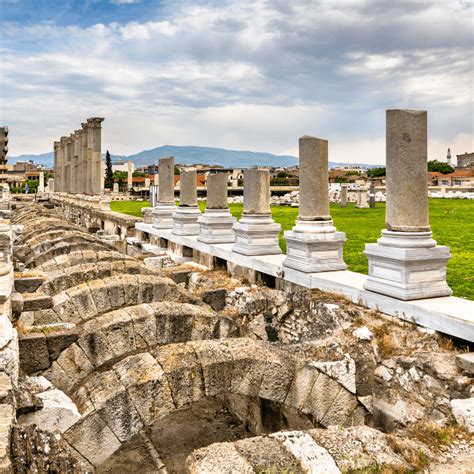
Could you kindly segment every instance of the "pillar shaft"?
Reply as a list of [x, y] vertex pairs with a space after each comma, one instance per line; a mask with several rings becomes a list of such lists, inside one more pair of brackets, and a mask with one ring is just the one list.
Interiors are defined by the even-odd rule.
[[210, 174], [207, 179], [207, 209], [226, 209], [228, 206], [227, 173], [217, 173], [215, 174]]
[[299, 188], [300, 194], [298, 219], [305, 221], [313, 221], [330, 220], [329, 207], [328, 182], [328, 144], [327, 140], [317, 138], [308, 136], [304, 136], [299, 139], [299, 165], [300, 169], [299, 178]]
[[180, 178], [180, 207], [197, 207], [197, 174], [196, 170], [188, 170], [182, 172]]
[[133, 186], [133, 163], [130, 159], [127, 164], [127, 191], [129, 191]]
[[87, 119], [88, 130], [89, 132], [88, 148], [90, 147], [91, 158], [90, 191], [92, 195], [100, 195], [102, 190], [101, 179], [102, 175], [101, 170], [101, 122], [105, 119], [97, 117]]
[[244, 205], [243, 214], [270, 214], [270, 177], [268, 169], [256, 168], [252, 168], [244, 170]]
[[169, 157], [167, 158], [163, 158], [159, 160], [159, 192], [158, 201], [161, 203], [174, 203], [174, 157]]
[[66, 137], [61, 137], [60, 142], [60, 152], [62, 165], [61, 170], [61, 187], [60, 191], [64, 193], [67, 192], [68, 170], [67, 156], [66, 147]]
[[428, 199], [427, 186], [427, 112], [414, 110], [387, 110], [386, 119], [386, 177], [387, 191], [386, 214], [386, 228], [391, 231], [414, 232], [429, 231]]
[[62, 171], [61, 153], [60, 142], [56, 141], [54, 143], [54, 171], [55, 187], [55, 191], [59, 190], [60, 188], [61, 175]]

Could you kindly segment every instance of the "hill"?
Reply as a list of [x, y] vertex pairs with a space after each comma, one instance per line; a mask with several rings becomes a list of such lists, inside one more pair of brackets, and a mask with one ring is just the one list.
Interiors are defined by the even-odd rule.
[[[132, 160], [136, 167], [148, 165], [156, 163], [159, 158], [169, 156], [174, 156], [176, 163], [187, 165], [197, 164], [220, 165], [226, 168], [242, 168], [254, 166], [263, 166], [284, 167], [297, 165], [298, 161], [296, 157], [288, 155], [275, 155], [270, 153], [234, 150], [230, 150], [219, 148], [191, 146], [179, 146], [165, 145], [131, 155], [127, 156], [119, 155], [112, 155], [113, 160], [120, 158], [126, 160]], [[25, 161], [32, 160], [36, 163], [52, 167], [54, 158], [53, 152], [36, 155], [30, 155], [10, 156], [7, 163], [12, 164], [18, 161]], [[330, 167], [347, 165], [351, 163], [343, 163], [329, 162]], [[362, 167], [371, 168], [379, 165], [360, 164]]]

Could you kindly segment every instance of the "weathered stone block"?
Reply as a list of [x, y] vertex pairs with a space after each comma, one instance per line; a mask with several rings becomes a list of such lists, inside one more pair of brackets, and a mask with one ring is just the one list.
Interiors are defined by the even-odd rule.
[[205, 397], [204, 390], [204, 381], [202, 377], [202, 372], [201, 365], [197, 358], [193, 347], [189, 344], [173, 344], [171, 345], [158, 347], [153, 354], [165, 373], [168, 380], [174, 402], [177, 408], [189, 403], [203, 399]]
[[67, 442], [85, 458], [96, 467], [100, 466], [104, 462], [121, 446], [121, 443], [112, 431], [97, 413], [95, 413], [80, 420], [66, 431], [64, 435]]
[[25, 373], [29, 374], [49, 368], [51, 364], [45, 335], [42, 333], [31, 333], [29, 334], [21, 335], [19, 339], [20, 363], [20, 367]]
[[15, 278], [14, 283], [15, 290], [20, 293], [34, 293], [45, 281], [44, 277], [21, 277], [19, 278]]
[[204, 302], [210, 305], [214, 311], [220, 311], [225, 307], [226, 303], [226, 297], [227, 291], [223, 287], [219, 289], [209, 290], [204, 292], [201, 296]]
[[126, 388], [144, 424], [148, 426], [152, 425], [155, 420], [174, 410], [175, 406], [171, 395], [171, 391], [167, 379], [163, 370], [153, 357], [148, 353], [138, 354], [124, 359], [115, 365], [114, 369], [120, 381]]

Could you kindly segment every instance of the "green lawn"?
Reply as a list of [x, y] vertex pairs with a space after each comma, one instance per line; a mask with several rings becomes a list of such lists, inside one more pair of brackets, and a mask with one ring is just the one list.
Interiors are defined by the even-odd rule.
[[[454, 295], [474, 300], [474, 202], [465, 200], [452, 200], [430, 199], [430, 221], [435, 239], [441, 245], [449, 245], [453, 257], [448, 263], [447, 279], [450, 286], [454, 290]], [[344, 259], [350, 270], [366, 274], [368, 270], [367, 260], [362, 252], [366, 243], [375, 242], [384, 226], [385, 204], [377, 204], [376, 209], [356, 209], [353, 204], [343, 210], [338, 204], [331, 204], [331, 212], [336, 228], [346, 233], [347, 240], [344, 246]], [[285, 250], [285, 242], [282, 236], [284, 230], [290, 230], [294, 224], [298, 212], [297, 208], [292, 208], [281, 206], [276, 206], [271, 208], [275, 221], [282, 225], [282, 233], [280, 237], [280, 246]], [[116, 201], [111, 203], [112, 210], [136, 216], [141, 216], [141, 208], [150, 205], [146, 202], [126, 201]], [[235, 217], [240, 218], [242, 211], [242, 204], [230, 204], [230, 210]], [[205, 203], [200, 202], [201, 209], [205, 209]]]

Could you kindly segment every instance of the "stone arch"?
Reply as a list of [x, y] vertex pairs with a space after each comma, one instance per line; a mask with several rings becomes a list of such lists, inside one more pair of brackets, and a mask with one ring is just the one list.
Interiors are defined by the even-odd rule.
[[55, 270], [50, 272], [47, 280], [38, 288], [37, 293], [41, 293], [53, 296], [54, 295], [85, 282], [101, 278], [106, 278], [115, 275], [137, 274], [148, 275], [153, 275], [157, 273], [138, 261], [122, 259], [117, 260], [113, 260], [101, 262], [96, 262], [81, 263], [69, 266], [65, 266], [60, 270]]
[[133, 257], [125, 255], [115, 250], [107, 249], [94, 250], [88, 249], [82, 250], [74, 250], [67, 254], [63, 254], [52, 258], [37, 266], [38, 269], [46, 272], [61, 271], [66, 267], [90, 263], [94, 263], [118, 261], [134, 261]]
[[92, 236], [85, 235], [77, 231], [69, 233], [65, 233], [62, 235], [57, 236], [53, 239], [47, 240], [40, 238], [36, 241], [31, 242], [22, 246], [18, 246], [15, 250], [17, 258], [22, 261], [27, 265], [36, 260], [50, 250], [62, 246], [80, 244], [95, 244], [106, 248], [100, 240]]
[[78, 325], [79, 337], [75, 343], [64, 350], [58, 358], [44, 374], [55, 386], [68, 393], [81, 383], [95, 371], [100, 371], [121, 359], [137, 352], [145, 350], [152, 351], [158, 346], [175, 343], [223, 337], [228, 336], [229, 328], [233, 327], [231, 321], [207, 310], [187, 303], [179, 303], [166, 301], [131, 306], [104, 314], [82, 324]]
[[67, 243], [60, 241], [53, 247], [41, 254], [37, 254], [25, 261], [26, 266], [36, 267], [34, 268], [41, 266], [50, 260], [61, 255], [68, 254], [75, 251], [84, 250], [96, 250], [94, 251], [106, 250], [107, 248], [104, 244], [97, 242], [92, 242], [85, 240], [77, 242]]
[[356, 424], [364, 410], [355, 396], [335, 381], [321, 372], [310, 363], [276, 349], [269, 344], [246, 339], [228, 339], [216, 341], [212, 340], [169, 345], [157, 348], [153, 353], [147, 352], [131, 355], [119, 361], [108, 370], [96, 373], [85, 381], [72, 395], [82, 414], [82, 418], [63, 434], [67, 442], [90, 464], [95, 467], [99, 466], [107, 459], [126, 441], [159, 418], [190, 403], [201, 400], [205, 397], [232, 394], [258, 397], [287, 405], [309, 415], [322, 426]]
[[200, 300], [192, 296], [170, 279], [153, 275], [124, 275], [119, 277], [115, 276], [83, 283], [56, 294], [53, 298], [53, 306], [49, 309], [34, 311], [33, 315], [35, 324], [47, 324], [60, 322], [73, 323], [79, 323], [87, 321], [100, 315], [117, 309], [142, 303], [150, 303], [160, 301], [170, 301], [196, 303]]

